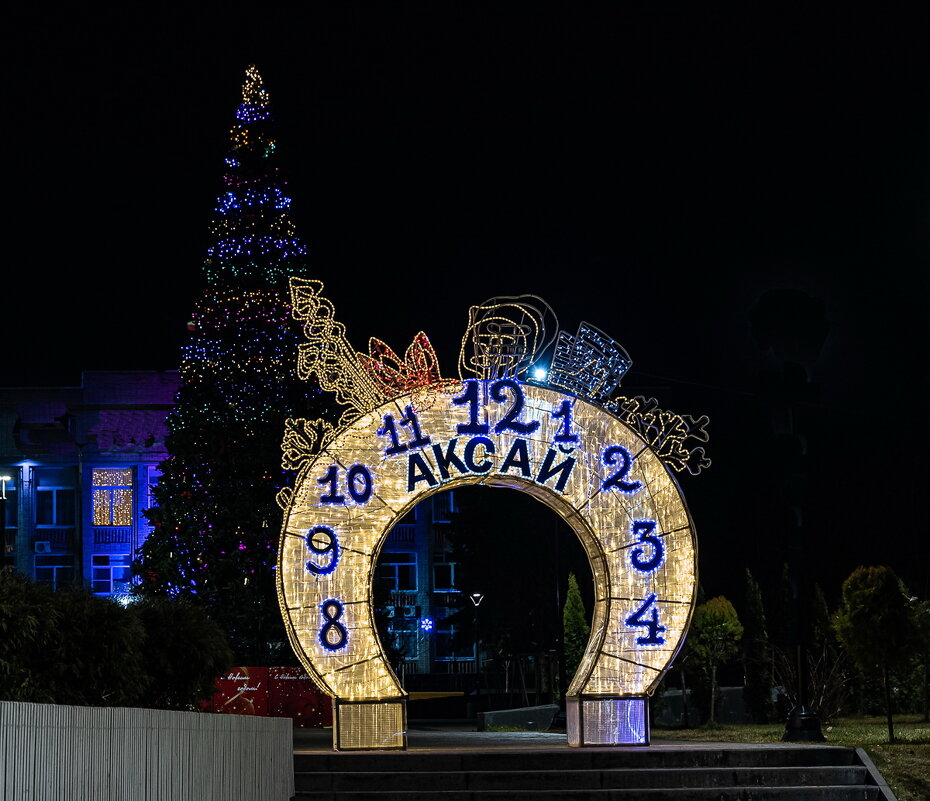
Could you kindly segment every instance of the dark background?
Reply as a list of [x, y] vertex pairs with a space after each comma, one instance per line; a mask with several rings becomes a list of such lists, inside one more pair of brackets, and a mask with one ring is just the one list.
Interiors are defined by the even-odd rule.
[[[209, 238], [207, 230], [246, 65], [256, 63], [270, 93], [298, 229], [310, 248], [308, 276], [320, 278], [358, 350], [376, 335], [401, 352], [421, 328], [434, 340], [445, 375], [453, 375], [469, 306], [493, 296], [529, 293], [545, 298], [569, 331], [586, 319], [620, 341], [634, 359], [623, 390], [655, 396], [666, 409], [710, 417], [710, 471], [681, 480], [700, 534], [702, 583], [708, 595], [737, 593], [744, 567], [772, 586], [793, 542], [833, 603], [841, 580], [858, 564], [891, 564], [917, 594], [927, 598], [930, 567], [920, 474], [927, 456], [925, 312], [930, 242], [930, 62], [925, 4], [863, 12], [847, 7], [817, 10], [628, 12], [616, 4], [313, 3], [300, 16], [253, 4], [216, 7], [125, 6], [112, 13], [75, 6], [7, 12], [7, 248], [0, 297], [4, 385], [77, 384], [83, 369], [176, 369]], [[796, 438], [784, 437], [788, 405]]]

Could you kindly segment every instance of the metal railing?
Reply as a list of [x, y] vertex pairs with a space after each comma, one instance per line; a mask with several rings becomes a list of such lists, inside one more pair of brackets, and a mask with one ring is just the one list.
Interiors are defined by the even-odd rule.
[[132, 527], [93, 527], [93, 540], [95, 545], [110, 544], [123, 544], [132, 542]]
[[0, 801], [59, 801], [66, 798], [106, 801], [288, 801], [294, 796], [293, 723], [289, 718], [270, 718], [144, 709], [83, 707], [0, 701]]

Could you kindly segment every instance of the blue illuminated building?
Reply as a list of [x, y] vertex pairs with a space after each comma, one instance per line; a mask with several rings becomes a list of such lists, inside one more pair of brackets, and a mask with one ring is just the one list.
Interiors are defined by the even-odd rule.
[[178, 371], [84, 371], [79, 387], [0, 387], [0, 475], [7, 478], [0, 501], [3, 538], [3, 564], [55, 589], [69, 582], [82, 582], [98, 595], [118, 597], [127, 591], [131, 562], [151, 530], [141, 511], [152, 505], [150, 492], [159, 475], [158, 466], [165, 458], [166, 418], [179, 385]]
[[[3, 522], [3, 564], [54, 588], [78, 581], [100, 596], [120, 597], [130, 585], [130, 564], [151, 530], [143, 511], [155, 504], [151, 492], [160, 475], [158, 466], [166, 457], [167, 417], [181, 382], [177, 371], [84, 371], [79, 386], [49, 387], [0, 387], [0, 476], [7, 477], [0, 515]], [[454, 492], [437, 494], [415, 508], [391, 531], [381, 553], [375, 577], [375, 598], [381, 609], [395, 669], [408, 685], [429, 685], [431, 675], [464, 677], [475, 672], [475, 647], [466, 621], [448, 619], [470, 605], [457, 583], [456, 566], [447, 534], [455, 511]]]

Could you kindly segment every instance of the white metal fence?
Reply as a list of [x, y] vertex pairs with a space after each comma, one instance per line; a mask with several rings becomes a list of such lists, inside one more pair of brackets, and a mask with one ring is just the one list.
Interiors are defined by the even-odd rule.
[[294, 796], [293, 744], [292, 721], [288, 718], [268, 718], [127, 708], [103, 708], [0, 702], [0, 801], [287, 801]]

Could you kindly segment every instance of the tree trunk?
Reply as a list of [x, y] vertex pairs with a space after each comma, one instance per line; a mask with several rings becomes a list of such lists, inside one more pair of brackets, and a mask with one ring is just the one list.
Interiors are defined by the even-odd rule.
[[690, 728], [689, 711], [686, 680], [684, 666], [679, 666], [681, 681], [682, 703], [682, 723], [685, 728]]
[[716, 665], [713, 665], [711, 671], [711, 688], [710, 711], [710, 723], [715, 724], [716, 720], [715, 716], [716, 696], [717, 687], [716, 682]]
[[922, 722], [926, 722], [930, 721], [930, 650], [924, 653], [924, 674], [923, 678], [924, 682], [923, 693], [923, 713]]
[[892, 714], [891, 702], [890, 677], [887, 662], [884, 662], [882, 667], [885, 702], [887, 721], [889, 736], [889, 743], [895, 743]]

